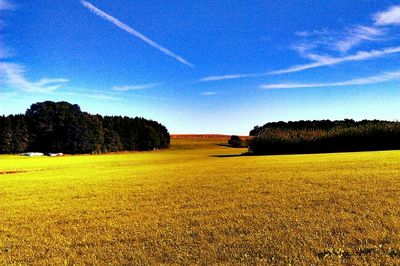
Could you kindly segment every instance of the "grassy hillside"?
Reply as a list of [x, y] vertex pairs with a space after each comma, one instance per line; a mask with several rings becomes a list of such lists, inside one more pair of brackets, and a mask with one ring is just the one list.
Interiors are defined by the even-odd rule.
[[0, 156], [0, 265], [9, 264], [109, 264], [120, 265], [134, 262], [151, 263], [202, 263], [319, 264], [400, 264], [400, 151], [369, 152], [307, 155], [265, 156], [231, 156], [247, 150], [214, 145], [219, 141], [207, 140], [173, 139], [171, 150], [102, 155], [31, 158], [16, 156]]

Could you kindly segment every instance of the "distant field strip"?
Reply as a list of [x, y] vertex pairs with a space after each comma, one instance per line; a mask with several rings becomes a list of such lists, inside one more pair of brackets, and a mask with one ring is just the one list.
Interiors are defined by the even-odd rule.
[[263, 264], [293, 265], [329, 264], [364, 265], [369, 264], [400, 265], [400, 151], [264, 156], [220, 156], [241, 154], [247, 150], [215, 145], [221, 140], [203, 139], [173, 139], [169, 150], [101, 155], [88, 155], [53, 157], [0, 156], [0, 174], [0, 187], [0, 265], [64, 265], [191, 264]]
[[[231, 136], [232, 135], [214, 134], [172, 134], [171, 137], [171, 139], [192, 139], [194, 140], [199, 139], [215, 141], [216, 140], [228, 140]], [[250, 139], [254, 137], [249, 136], [240, 136], [240, 138], [245, 139]]]

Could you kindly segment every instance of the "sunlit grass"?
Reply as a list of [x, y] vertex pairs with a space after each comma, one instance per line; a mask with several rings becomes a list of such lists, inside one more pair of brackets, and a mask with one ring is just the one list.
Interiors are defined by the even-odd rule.
[[17, 173], [0, 174], [0, 264], [45, 264], [49, 265], [68, 264], [112, 264], [117, 265], [133, 263], [155, 264], [160, 263], [201, 263], [320, 264], [400, 264], [400, 151], [345, 153], [309, 155], [217, 157], [213, 155], [238, 154], [246, 150], [217, 146], [213, 141], [173, 140], [171, 150], [103, 155], [30, 158], [18, 156], [0, 156], [0, 171]]

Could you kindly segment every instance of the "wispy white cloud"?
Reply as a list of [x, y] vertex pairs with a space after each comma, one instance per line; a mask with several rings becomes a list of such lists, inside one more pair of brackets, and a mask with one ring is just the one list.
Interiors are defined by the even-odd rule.
[[[295, 35], [309, 40], [308, 44], [310, 43], [314, 44], [314, 47], [319, 46], [320, 49], [324, 46], [334, 51], [346, 52], [366, 41], [380, 41], [385, 40], [385, 36], [390, 34], [391, 32], [390, 28], [384, 27], [390, 25], [400, 25], [400, 5], [395, 5], [382, 12], [376, 13], [372, 15], [373, 20], [370, 25], [356, 25], [348, 28], [343, 31], [330, 31], [325, 28], [321, 30], [305, 31], [299, 31], [295, 32]], [[316, 37], [313, 41], [312, 37]]]
[[123, 100], [121, 98], [95, 91], [81, 91], [77, 92], [63, 92], [63, 94], [71, 96], [76, 96], [94, 99], [99, 100], [108, 100], [119, 101]]
[[[4, 12], [5, 11], [11, 11], [15, 10], [15, 5], [12, 3], [6, 0], [0, 0], [0, 11]], [[0, 16], [0, 30], [2, 30], [5, 26], [5, 25], [4, 21], [3, 21]], [[2, 48], [4, 47], [0, 47], [0, 49]], [[1, 39], [0, 41], [1, 43]], [[1, 53], [1, 49], [0, 51]]]
[[361, 78], [344, 81], [337, 82], [319, 83], [287, 83], [267, 84], [261, 85], [260, 88], [265, 89], [282, 89], [303, 88], [307, 88], [328, 87], [351, 86], [360, 85], [375, 84], [387, 82], [400, 79], [400, 71], [396, 71], [392, 72], [388, 72], [378, 75]]
[[300, 37], [302, 37], [317, 36], [326, 35], [330, 32], [326, 29], [321, 29], [323, 30], [304, 31], [296, 31], [295, 34], [296, 35]]
[[[291, 73], [302, 71], [315, 68], [326, 66], [335, 65], [346, 62], [357, 61], [362, 61], [371, 59], [378, 58], [397, 53], [400, 53], [400, 46], [396, 47], [391, 47], [380, 50], [362, 51], [356, 53], [356, 54], [339, 57], [319, 56], [321, 57], [317, 58], [318, 55], [314, 55], [314, 58], [319, 60], [307, 64], [297, 65], [284, 69], [269, 72], [269, 74], [273, 75]], [[314, 54], [309, 54], [310, 58]]]
[[380, 50], [362, 51], [357, 52], [356, 54], [339, 57], [334, 57], [326, 56], [310, 53], [308, 53], [304, 56], [314, 61], [314, 62], [306, 64], [297, 65], [284, 69], [272, 71], [265, 73], [241, 74], [236, 74], [216, 76], [212, 76], [204, 77], [198, 80], [198, 82], [219, 81], [223, 80], [236, 79], [255, 77], [259, 77], [273, 75], [277, 75], [298, 72], [310, 69], [340, 64], [340, 63], [362, 61], [384, 57], [393, 54], [400, 53], [400, 46], [397, 47], [391, 47]]
[[[369, 26], [361, 25], [352, 26], [341, 32], [333, 32], [326, 29], [309, 31], [296, 31], [295, 35], [302, 38], [302, 42], [291, 46], [291, 49], [295, 50], [300, 56], [310, 60], [310, 63], [293, 65], [286, 68], [263, 73], [244, 73], [246, 74], [237, 73], [208, 76], [199, 79], [197, 82], [204, 82], [217, 81], [246, 78], [285, 74], [303, 71], [311, 69], [341, 64], [348, 62], [355, 62], [375, 59], [395, 54], [400, 53], [400, 46], [389, 47], [367, 51], [360, 51], [350, 54], [348, 52], [355, 47], [366, 41], [374, 42], [379, 41], [385, 41], [390, 32], [390, 28], [386, 28], [381, 26], [392, 24], [400, 24], [400, 6], [395, 6], [385, 11], [374, 15], [375, 24]], [[335, 51], [335, 55], [330, 55]]]
[[301, 55], [305, 55], [309, 52], [317, 49], [321, 51], [325, 50], [331, 52], [335, 52], [346, 53], [366, 41], [371, 42], [383, 41], [385, 36], [388, 32], [386, 28], [374, 26], [356, 25], [347, 28], [341, 31], [328, 31], [327, 29], [310, 31], [299, 31], [295, 32], [295, 35], [302, 38], [300, 44], [297, 44], [291, 47]]
[[218, 92], [210, 91], [205, 91], [207, 92], [202, 92], [201, 95], [206, 96], [210, 96], [218, 94], [216, 93]]
[[[61, 87], [70, 80], [63, 78], [48, 78], [46, 77], [34, 82], [35, 81], [30, 81], [25, 77], [26, 71], [24, 66], [16, 63], [0, 61], [0, 84], [2, 88], [8, 90], [12, 89], [13, 91], [7, 92], [11, 95], [19, 90], [20, 91], [35, 93], [50, 93], [55, 91]], [[1, 36], [0, 37], [0, 60], [13, 57], [14, 56], [13, 49], [5, 45]], [[0, 0], [0, 11], [5, 10], [14, 10], [15, 6], [12, 2], [5, 0]], [[2, 22], [0, 19], [0, 29], [2, 26]]]
[[0, 36], [0, 60], [3, 59], [9, 58], [14, 56], [13, 50], [9, 47], [5, 45]]
[[0, 10], [13, 10], [15, 9], [15, 5], [9, 1], [5, 0], [0, 0]]
[[253, 77], [262, 76], [266, 74], [227, 74], [229, 75], [211, 76], [207, 76], [199, 79], [198, 82], [202, 82], [217, 81], [223, 80], [236, 79]]
[[374, 15], [375, 25], [381, 26], [394, 24], [396, 25], [400, 25], [400, 5], [397, 5], [393, 6], [387, 10], [382, 12], [380, 12]]
[[299, 44], [291, 45], [290, 48], [291, 49], [295, 51], [303, 57], [308, 58], [308, 56], [309, 52], [313, 50], [316, 46], [314, 43], [301, 43]]
[[182, 57], [157, 43], [141, 33], [129, 26], [125, 24], [116, 18], [99, 9], [95, 6], [89, 2], [85, 1], [81, 1], [82, 5], [88, 9], [93, 13], [108, 21], [112, 23], [123, 30], [145, 42], [151, 46], [159, 50], [165, 54], [190, 67], [194, 67], [195, 66]]
[[[295, 65], [285, 69], [270, 72], [270, 74], [282, 74], [303, 71], [309, 69], [338, 64], [346, 62], [357, 61], [361, 61], [381, 57], [400, 52], [400, 46], [384, 48], [380, 50], [364, 51], [360, 51], [353, 54], [347, 54], [348, 51], [366, 41], [384, 41], [386, 36], [390, 31], [386, 28], [380, 27], [382, 23], [377, 23], [376, 21], [375, 25], [369, 26], [357, 25], [349, 28], [344, 32], [330, 32], [325, 29], [321, 31], [317, 31], [307, 32], [309, 31], [296, 32], [295, 35], [303, 37], [309, 37], [316, 36], [317, 38], [293, 46], [291, 47], [303, 57], [312, 60], [309, 64]], [[395, 17], [397, 12], [397, 8], [393, 8], [388, 11], [375, 15], [377, 21], [395, 21]], [[331, 56], [323, 54], [326, 49], [333, 51], [338, 51], [343, 54], [340, 56]]]
[[0, 73], [2, 73], [2, 78], [1, 76], [2, 81], [9, 87], [27, 92], [38, 92], [45, 93], [52, 92], [63, 86], [63, 85], [70, 80], [63, 78], [43, 78], [35, 82], [28, 81], [25, 76], [26, 71], [24, 67], [18, 64], [12, 63], [8, 63], [0, 62]]
[[[0, 34], [0, 60], [2, 59], [9, 58], [13, 56], [13, 52], [11, 48], [5, 45], [4, 40], [3, 42], [3, 38]], [[15, 8], [15, 6], [10, 2], [6, 0], [0, 0], [0, 11], [14, 10]], [[0, 30], [1, 30], [5, 27], [5, 23], [3, 22], [1, 18], [0, 19]]]
[[381, 40], [381, 37], [385, 34], [385, 30], [381, 28], [365, 26], [356, 26], [356, 27], [349, 29], [344, 38], [333, 42], [332, 47], [342, 52], [346, 52], [365, 41], [376, 41]]
[[134, 85], [116, 86], [112, 87], [112, 90], [117, 91], [125, 91], [140, 90], [152, 88], [161, 85], [157, 83], [149, 83], [151, 84]]

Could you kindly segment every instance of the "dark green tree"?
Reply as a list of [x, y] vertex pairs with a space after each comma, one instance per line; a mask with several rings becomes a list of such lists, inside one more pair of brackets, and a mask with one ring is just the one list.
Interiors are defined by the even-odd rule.
[[10, 116], [12, 136], [12, 152], [15, 153], [19, 153], [23, 152], [27, 149], [28, 145], [29, 137], [28, 129], [25, 117], [24, 115], [16, 115], [14, 116]]
[[162, 125], [157, 122], [138, 117], [134, 118], [117, 116], [109, 116], [103, 117], [99, 115], [92, 115], [81, 111], [80, 106], [64, 102], [55, 102], [47, 101], [33, 104], [26, 112], [25, 115], [20, 115], [0, 116], [0, 153], [17, 153], [30, 150], [31, 151], [73, 153], [94, 153], [110, 151], [128, 150], [151, 150], [157, 148], [169, 148], [170, 136], [167, 129]]
[[106, 129], [108, 128], [104, 129], [104, 139], [103, 150], [106, 152], [112, 152], [119, 151], [123, 150], [123, 146], [121, 142], [120, 138], [117, 132], [111, 129]]
[[10, 118], [8, 117], [0, 116], [0, 153], [12, 153], [13, 151], [13, 139], [11, 127]]
[[233, 147], [240, 147], [244, 146], [245, 143], [244, 142], [240, 137], [236, 135], [232, 135], [230, 139], [228, 140], [228, 144], [232, 146]]

